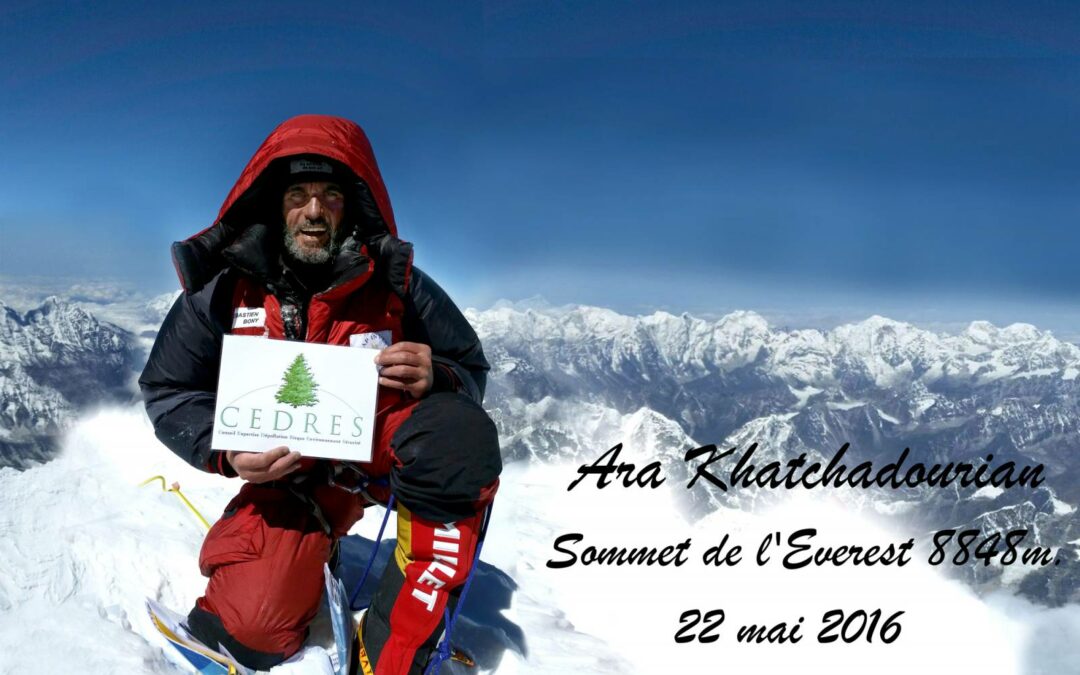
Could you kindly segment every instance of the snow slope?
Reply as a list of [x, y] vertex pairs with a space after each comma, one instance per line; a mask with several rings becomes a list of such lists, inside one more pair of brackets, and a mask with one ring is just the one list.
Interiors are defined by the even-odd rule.
[[142, 611], [141, 598], [149, 595], [174, 608], [187, 604], [202, 581], [190, 558], [201, 540], [202, 527], [168, 494], [156, 487], [138, 488], [137, 483], [153, 474], [184, 475], [184, 491], [210, 514], [223, 507], [228, 488], [213, 477], [180, 471], [180, 461], [161, 451], [146, 421], [134, 410], [104, 412], [79, 423], [68, 435], [60, 458], [24, 472], [0, 468], [0, 653], [0, 672], [121, 672], [184, 673], [170, 664], [157, 643], [146, 640], [152, 630]]
[[[600, 491], [585, 482], [570, 493], [566, 489], [576, 470], [569, 464], [518, 465], [507, 467], [483, 559], [517, 584], [508, 608], [494, 613], [505, 635], [520, 629], [520, 637], [508, 640], [497, 664], [497, 673], [763, 672], [840, 673], [874, 673], [983, 672], [999, 675], [1074, 672], [1080, 657], [1080, 620], [1075, 609], [1042, 610], [1010, 597], [983, 602], [962, 585], [943, 579], [937, 572], [917, 564], [900, 570], [784, 570], [743, 566], [731, 569], [705, 567], [693, 558], [727, 533], [753, 550], [762, 533], [812, 526], [834, 541], [875, 543], [903, 537], [844, 507], [825, 502], [786, 503], [761, 516], [722, 510], [693, 525], [684, 522], [676, 485], [647, 490], [613, 487]], [[142, 613], [145, 595], [184, 611], [204, 588], [195, 563], [203, 529], [173, 495], [137, 483], [156, 473], [181, 482], [185, 493], [209, 518], [221, 511], [237, 483], [190, 469], [157, 443], [139, 406], [100, 412], [75, 424], [58, 459], [22, 472], [0, 468], [0, 673], [49, 672], [116, 673], [180, 673]], [[583, 567], [548, 569], [554, 537], [567, 532], [583, 533], [585, 545], [662, 545], [693, 537], [691, 563], [679, 568]], [[818, 645], [814, 638], [824, 610], [879, 609], [905, 609], [903, 636], [893, 644]], [[738, 645], [733, 634], [740, 621], [794, 621], [805, 615], [807, 637], [798, 645]], [[673, 639], [682, 611], [724, 608], [728, 618], [716, 643], [678, 645]], [[361, 522], [354, 532], [370, 540], [378, 526], [378, 512]], [[627, 446], [623, 459], [642, 462], [650, 449]]]

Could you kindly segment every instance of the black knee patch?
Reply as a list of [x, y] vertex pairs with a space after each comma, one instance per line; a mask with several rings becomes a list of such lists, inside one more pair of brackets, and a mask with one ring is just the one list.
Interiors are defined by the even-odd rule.
[[456, 393], [437, 393], [423, 399], [396, 431], [390, 444], [401, 465], [395, 466], [390, 475], [392, 491], [401, 502], [420, 517], [439, 522], [456, 521], [473, 515], [485, 506], [484, 499], [501, 472], [502, 464], [496, 427], [487, 414], [472, 398]]

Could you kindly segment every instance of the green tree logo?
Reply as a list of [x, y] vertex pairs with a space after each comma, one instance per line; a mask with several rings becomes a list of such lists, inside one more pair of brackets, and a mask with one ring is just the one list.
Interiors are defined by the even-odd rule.
[[295, 408], [302, 406], [310, 406], [319, 402], [316, 394], [318, 386], [304, 357], [301, 353], [296, 358], [283, 375], [283, 382], [275, 397], [277, 402], [289, 405]]

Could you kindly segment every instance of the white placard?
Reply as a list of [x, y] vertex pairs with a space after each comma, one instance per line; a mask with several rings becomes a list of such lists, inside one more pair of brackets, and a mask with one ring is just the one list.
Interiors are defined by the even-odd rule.
[[212, 444], [214, 450], [266, 451], [282, 445], [308, 456], [364, 462], [371, 460], [378, 385], [378, 374], [374, 359], [379, 350], [242, 336], [226, 335], [223, 344]]

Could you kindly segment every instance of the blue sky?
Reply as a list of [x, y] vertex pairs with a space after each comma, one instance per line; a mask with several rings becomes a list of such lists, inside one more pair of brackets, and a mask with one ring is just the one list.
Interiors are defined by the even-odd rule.
[[417, 243], [417, 260], [467, 306], [541, 295], [556, 303], [583, 302], [637, 312], [659, 308], [708, 314], [745, 307], [794, 317], [884, 314], [927, 322], [988, 318], [1000, 323], [1021, 320], [1078, 331], [1080, 185], [1080, 13], [1056, 13], [1050, 3], [677, 3], [605, 2], [389, 3], [244, 3], [12, 3], [0, 11], [0, 148], [0, 274], [122, 279], [162, 292], [175, 286], [167, 244], [206, 227], [250, 154], [275, 125], [291, 115], [312, 112], [349, 116], [368, 130], [387, 182], [403, 236]]

